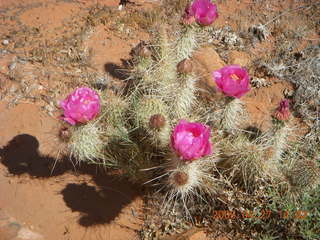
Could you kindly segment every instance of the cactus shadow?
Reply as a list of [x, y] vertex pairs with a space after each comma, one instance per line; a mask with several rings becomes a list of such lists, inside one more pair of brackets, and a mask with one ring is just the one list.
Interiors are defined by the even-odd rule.
[[121, 59], [122, 63], [121, 65], [118, 65], [114, 63], [109, 62], [104, 65], [104, 67], [105, 71], [111, 75], [113, 77], [120, 80], [126, 80], [129, 76], [128, 71], [125, 69], [128, 69], [130, 64], [128, 60]]
[[135, 187], [128, 183], [128, 182], [112, 176], [101, 176], [93, 178], [96, 184], [95, 187], [86, 183], [78, 184], [73, 183], [66, 186], [61, 192], [63, 199], [68, 207], [73, 211], [80, 213], [79, 224], [86, 227], [103, 224], [107, 224], [115, 220], [119, 213], [139, 195], [139, 191], [136, 190]]
[[[56, 159], [48, 156], [41, 155], [39, 151], [39, 141], [33, 136], [26, 134], [21, 134], [14, 137], [7, 145], [0, 149], [0, 163], [6, 167], [9, 173], [15, 176], [26, 174], [34, 178], [49, 178], [65, 174], [67, 172], [72, 172], [77, 175], [86, 175], [91, 177], [93, 184], [81, 183], [82, 184], [69, 183], [59, 192], [63, 197], [66, 206], [75, 212], [79, 212], [80, 216], [78, 223], [84, 227], [88, 227], [100, 224], [106, 224], [111, 222], [121, 213], [123, 208], [134, 200], [140, 193], [137, 187], [131, 184], [117, 175], [106, 175], [106, 172], [99, 169], [94, 165], [83, 164], [75, 170], [69, 158], [64, 158], [55, 164]], [[55, 165], [54, 170], [51, 169]]]
[[245, 132], [245, 134], [251, 142], [252, 141], [253, 141], [257, 139], [262, 136], [262, 131], [258, 128], [254, 126], [250, 126], [246, 128], [244, 134]]
[[71, 164], [69, 164], [65, 161], [57, 166], [52, 172], [52, 167], [55, 163], [55, 159], [49, 156], [41, 155], [38, 150], [39, 146], [38, 140], [33, 136], [26, 134], [21, 134], [14, 137], [7, 145], [0, 149], [1, 163], [6, 166], [9, 173], [15, 175], [29, 174], [31, 177], [40, 178], [44, 178], [56, 176], [61, 175], [71, 168]]

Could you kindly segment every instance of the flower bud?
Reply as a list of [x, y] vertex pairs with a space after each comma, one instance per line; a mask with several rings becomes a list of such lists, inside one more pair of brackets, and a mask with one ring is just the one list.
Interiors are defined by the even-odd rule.
[[191, 73], [193, 69], [193, 65], [191, 60], [187, 59], [186, 59], [182, 60], [182, 61], [178, 63], [177, 67], [177, 71], [180, 73], [182, 73], [186, 74]]
[[61, 129], [60, 128], [59, 136], [61, 140], [67, 142], [71, 137], [71, 131], [68, 129], [70, 128], [64, 127]]
[[145, 58], [151, 57], [152, 53], [146, 45], [140, 45], [137, 50], [137, 52], [136, 52], [138, 56], [143, 57], [147, 57]]
[[160, 129], [165, 125], [166, 121], [165, 117], [163, 115], [159, 114], [156, 114], [150, 117], [149, 126], [152, 128], [156, 129]]
[[285, 121], [289, 119], [291, 114], [290, 112], [289, 105], [289, 101], [286, 99], [285, 99], [280, 102], [279, 106], [275, 112], [274, 111], [273, 117], [280, 121]]
[[173, 179], [176, 185], [181, 186], [185, 185], [186, 184], [187, 184], [189, 177], [187, 173], [181, 172], [176, 172], [173, 177]]

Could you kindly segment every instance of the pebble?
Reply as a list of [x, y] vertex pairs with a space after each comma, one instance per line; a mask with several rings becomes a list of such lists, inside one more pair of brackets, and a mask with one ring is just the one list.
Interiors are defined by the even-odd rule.
[[54, 107], [50, 104], [51, 105], [46, 105], [45, 108], [48, 112], [53, 112], [54, 111]]
[[8, 67], [10, 71], [11, 70], [15, 69], [17, 64], [15, 63], [17, 62], [14, 62], [10, 64], [9, 65]]
[[18, 233], [18, 239], [25, 240], [38, 240], [43, 239], [43, 236], [37, 233], [33, 232], [30, 230], [26, 228], [22, 228]]
[[6, 39], [2, 41], [3, 46], [4, 45], [8, 45], [9, 44], [9, 40]]

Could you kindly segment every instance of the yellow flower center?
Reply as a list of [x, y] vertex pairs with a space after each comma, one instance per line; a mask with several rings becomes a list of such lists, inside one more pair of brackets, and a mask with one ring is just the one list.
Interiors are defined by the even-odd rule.
[[231, 74], [230, 76], [233, 80], [238, 81], [241, 79], [235, 74]]

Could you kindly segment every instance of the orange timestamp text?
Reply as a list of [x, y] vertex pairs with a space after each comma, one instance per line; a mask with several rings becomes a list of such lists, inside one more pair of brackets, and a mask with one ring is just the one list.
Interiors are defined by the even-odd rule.
[[276, 213], [272, 211], [269, 209], [263, 209], [258, 211], [248, 210], [233, 211], [227, 210], [214, 210], [213, 213], [213, 218], [216, 219], [249, 219], [253, 218], [260, 219], [267, 219], [273, 217], [278, 217], [282, 219], [287, 219], [291, 218], [300, 219], [305, 219], [309, 215], [308, 211], [298, 210], [294, 211], [284, 210], [280, 210]]

